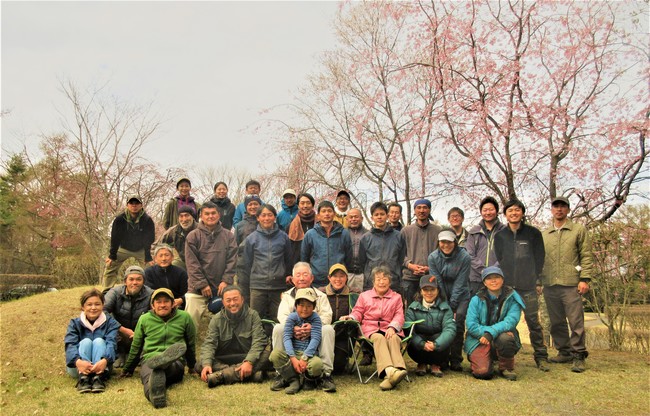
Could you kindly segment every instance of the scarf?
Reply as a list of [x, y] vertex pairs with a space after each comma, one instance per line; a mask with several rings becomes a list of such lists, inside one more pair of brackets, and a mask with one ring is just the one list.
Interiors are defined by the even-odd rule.
[[93, 332], [98, 328], [102, 326], [106, 321], [107, 320], [106, 316], [104, 312], [102, 312], [98, 318], [91, 324], [88, 320], [85, 315], [85, 312], [81, 312], [80, 316], [80, 320], [83, 326], [85, 327], [92, 332]]
[[316, 211], [311, 211], [308, 215], [304, 215], [298, 210], [298, 214], [291, 223], [289, 227], [288, 235], [291, 241], [302, 241], [304, 238], [304, 234], [305, 232], [302, 225], [303, 222], [308, 223], [312, 223], [315, 221]]

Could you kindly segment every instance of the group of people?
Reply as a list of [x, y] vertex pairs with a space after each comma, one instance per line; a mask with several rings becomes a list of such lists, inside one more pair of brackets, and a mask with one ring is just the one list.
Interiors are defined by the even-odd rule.
[[[249, 180], [244, 201], [236, 207], [227, 196], [228, 188], [222, 181], [214, 185], [214, 196], [200, 205], [192, 198], [189, 178], [179, 179], [176, 194], [165, 209], [165, 232], [155, 241], [153, 220], [144, 212], [140, 197], [128, 196], [126, 210], [114, 219], [104, 281], [106, 295], [96, 289], [83, 294], [81, 316], [71, 320], [65, 340], [68, 372], [77, 378], [79, 392], [101, 392], [112, 367], [123, 367], [122, 376], [131, 376], [138, 364], [146, 398], [156, 407], [166, 406], [166, 386], [182, 380], [185, 365], [211, 387], [243, 381], [261, 381], [275, 368], [271, 389], [293, 394], [304, 388], [336, 392], [333, 376], [348, 371], [355, 339], [363, 353], [359, 365], [376, 364], [382, 390], [394, 389], [407, 375], [404, 351], [417, 363], [415, 374], [442, 377], [445, 370], [462, 371], [464, 349], [474, 378], [489, 379], [496, 373], [508, 380], [516, 380], [515, 357], [521, 346], [516, 328], [523, 310], [538, 369], [549, 372], [549, 362], [572, 363], [571, 371], [584, 372], [586, 351], [581, 296], [589, 290], [592, 262], [589, 236], [584, 227], [569, 220], [570, 204], [565, 196], [551, 200], [552, 225], [542, 232], [525, 222], [525, 205], [516, 199], [507, 202], [503, 210], [506, 223], [499, 222], [499, 203], [489, 196], [479, 203], [481, 222], [469, 230], [463, 228], [464, 211], [456, 206], [448, 211], [448, 227], [443, 228], [432, 221], [430, 200], [420, 199], [414, 202], [415, 222], [404, 227], [399, 203], [375, 202], [370, 208], [371, 229], [364, 228], [362, 211], [351, 206], [350, 192], [341, 189], [335, 200], [316, 203], [314, 196], [288, 189], [283, 192], [280, 212], [260, 199], [260, 183]], [[552, 340], [559, 355], [549, 358], [540, 323], [538, 299], [542, 292], [547, 304]], [[115, 286], [117, 269], [130, 256], [148, 267], [127, 267], [123, 284]], [[195, 348], [197, 332], [205, 315], [211, 317], [197, 362]]]

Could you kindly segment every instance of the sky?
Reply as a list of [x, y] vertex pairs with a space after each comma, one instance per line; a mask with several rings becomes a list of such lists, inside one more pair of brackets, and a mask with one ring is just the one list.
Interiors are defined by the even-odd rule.
[[273, 161], [264, 145], [265, 139], [253, 130], [264, 120], [261, 110], [290, 102], [292, 93], [305, 83], [308, 74], [317, 70], [319, 55], [334, 45], [333, 21], [338, 9], [338, 2], [217, 2], [129, 2], [23, 2], [1, 1], [1, 108], [4, 114], [0, 120], [2, 160], [25, 147], [34, 151], [42, 137], [62, 131], [61, 112], [71, 114], [60, 86], [61, 80], [71, 80], [82, 90], [107, 83], [107, 90], [129, 104], [145, 106], [152, 102], [152, 111], [162, 124], [146, 152], [146, 157], [164, 167], [172, 166], [187, 169], [224, 163], [254, 172]]

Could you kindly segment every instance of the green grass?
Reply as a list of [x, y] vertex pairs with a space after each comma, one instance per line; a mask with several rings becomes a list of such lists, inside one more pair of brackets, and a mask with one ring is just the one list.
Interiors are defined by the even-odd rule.
[[518, 382], [510, 382], [500, 379], [489, 381], [474, 380], [469, 374], [446, 373], [444, 378], [417, 377], [413, 374], [414, 364], [409, 362], [412, 383], [403, 383], [395, 391], [381, 392], [376, 379], [363, 386], [351, 375], [336, 378], [338, 393], [328, 394], [318, 391], [304, 392], [291, 396], [269, 390], [269, 383], [223, 386], [210, 390], [198, 378], [186, 377], [185, 381], [168, 390], [168, 408], [156, 410], [144, 399], [138, 373], [131, 379], [111, 378], [106, 393], [79, 395], [74, 388], [75, 381], [65, 374], [63, 339], [68, 321], [79, 314], [78, 299], [86, 287], [41, 294], [0, 305], [0, 414], [5, 415], [117, 415], [125, 414], [196, 415], [214, 414], [245, 415], [307, 414], [314, 415], [355, 415], [388, 414], [391, 409], [399, 409], [400, 414], [413, 415], [439, 413], [455, 415], [477, 414], [482, 415], [539, 415], [543, 414], [576, 415], [633, 415], [650, 414], [650, 363], [647, 356], [630, 353], [615, 353], [603, 350], [591, 350], [587, 371], [582, 374], [570, 373], [570, 365], [553, 365], [550, 373], [541, 373], [534, 366], [531, 349], [527, 345], [517, 357]]

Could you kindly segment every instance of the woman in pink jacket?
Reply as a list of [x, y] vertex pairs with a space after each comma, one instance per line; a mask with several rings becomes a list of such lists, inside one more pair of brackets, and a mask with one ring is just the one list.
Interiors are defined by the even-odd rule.
[[377, 364], [377, 369], [379, 376], [384, 378], [380, 385], [381, 390], [391, 390], [407, 376], [406, 366], [400, 348], [404, 318], [402, 299], [401, 295], [390, 289], [391, 283], [391, 272], [387, 266], [381, 265], [372, 269], [373, 283], [373, 288], [362, 293], [350, 314], [340, 318], [344, 320], [355, 320], [359, 322], [364, 336], [372, 341]]

